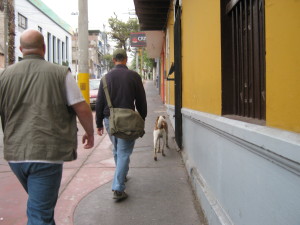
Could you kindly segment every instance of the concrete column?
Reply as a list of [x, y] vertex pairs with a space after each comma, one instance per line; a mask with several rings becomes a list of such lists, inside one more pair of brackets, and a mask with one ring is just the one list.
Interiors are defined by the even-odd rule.
[[139, 50], [137, 50], [136, 53], [136, 72], [140, 74], [139, 67]]
[[88, 4], [87, 0], [79, 0], [78, 3], [79, 12], [78, 21], [78, 75], [78, 84], [81, 91], [88, 104], [89, 102], [89, 74], [88, 61], [89, 57], [88, 50]]

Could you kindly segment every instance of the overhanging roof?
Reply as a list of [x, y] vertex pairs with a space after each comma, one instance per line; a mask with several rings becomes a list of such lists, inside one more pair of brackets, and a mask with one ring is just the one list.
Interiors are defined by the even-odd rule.
[[136, 15], [137, 15], [139, 20], [140, 28], [142, 31], [159, 30], [163, 30], [166, 28], [168, 13], [170, 5], [170, 0], [134, 0]]

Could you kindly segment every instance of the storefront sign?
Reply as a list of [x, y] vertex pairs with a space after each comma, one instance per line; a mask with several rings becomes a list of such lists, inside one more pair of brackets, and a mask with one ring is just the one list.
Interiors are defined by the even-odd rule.
[[131, 47], [146, 47], [146, 34], [143, 32], [139, 32], [135, 33], [131, 33], [130, 38], [130, 43]]

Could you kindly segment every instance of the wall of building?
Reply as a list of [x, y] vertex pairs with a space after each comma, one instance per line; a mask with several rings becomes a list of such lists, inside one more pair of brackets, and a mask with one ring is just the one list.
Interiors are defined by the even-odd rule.
[[166, 78], [165, 80], [166, 74], [166, 60], [165, 53], [166, 47], [166, 43], [165, 41], [162, 49], [163, 49], [161, 53], [161, 57], [160, 70], [160, 75], [158, 79], [160, 80], [159, 82], [159, 86], [160, 90], [159, 91], [161, 98], [161, 100], [165, 103], [166, 98], [165, 91], [166, 91], [165, 86]]
[[[172, 6], [174, 5], [171, 5], [171, 10], [170, 8], [168, 22], [166, 32], [166, 54], [167, 52], [166, 61], [166, 70], [167, 74], [166, 75], [168, 76], [169, 71], [172, 64], [173, 62], [174, 64], [174, 9]], [[169, 104], [173, 105], [175, 104], [174, 99], [174, 81], [166, 81], [166, 103]], [[173, 73], [168, 77], [170, 78], [174, 78], [174, 73]]]
[[299, 39], [300, 33], [300, 1], [288, 0], [284, 1], [278, 0], [267, 0], [266, 3], [266, 82], [267, 103], [266, 107], [267, 117], [266, 121], [268, 126], [300, 132], [300, 103], [299, 99], [300, 95], [300, 90], [299, 86], [300, 82], [300, 68], [299, 64], [300, 60], [300, 53], [299, 55], [300, 45]]
[[[72, 47], [71, 49], [72, 39], [71, 34], [65, 30], [43, 13], [36, 7], [32, 4], [26, 0], [19, 0], [15, 2], [15, 22], [16, 26], [15, 30], [16, 34], [15, 39], [15, 57], [16, 61], [19, 61], [19, 58], [22, 58], [22, 54], [19, 49], [20, 35], [25, 30], [18, 26], [18, 15], [19, 13], [26, 17], [28, 22], [28, 29], [34, 29], [38, 30], [38, 27], [41, 27], [44, 37], [47, 50], [51, 49], [52, 51], [49, 59], [48, 55], [48, 51], [46, 51], [45, 58], [46, 60], [60, 64], [67, 61], [71, 64], [72, 60]], [[48, 39], [48, 33], [50, 33], [52, 37], [55, 36], [57, 45], [57, 40], [60, 40], [61, 49], [59, 50], [60, 57], [58, 57], [58, 51], [54, 60], [53, 59], [53, 46], [48, 46], [47, 37]], [[64, 54], [62, 51], [62, 42], [64, 42]], [[51, 39], [51, 44], [53, 43], [53, 39]], [[68, 47], [66, 41], [67, 43], [66, 39], [68, 39]], [[56, 49], [57, 52], [57, 46]]]
[[[196, 193], [210, 225], [280, 225], [284, 224], [299, 225], [300, 193], [299, 189], [300, 181], [300, 147], [299, 134], [287, 132], [234, 120], [185, 108], [182, 110], [183, 116], [183, 143], [184, 147], [182, 153], [185, 164]], [[174, 113], [170, 110], [170, 114]]]
[[220, 15], [220, 5], [219, 1], [214, 1], [191, 0], [187, 1], [182, 1], [182, 68], [183, 78], [182, 82], [183, 98], [183, 107], [219, 115], [221, 114], [221, 62]]
[[[221, 116], [221, 85], [222, 77], [221, 64], [220, 1], [190, 0], [182, 0], [182, 37], [183, 125], [183, 142], [182, 155], [193, 186], [210, 225], [280, 225], [284, 224], [298, 225], [300, 220], [299, 212], [300, 206], [300, 138], [299, 129], [300, 121], [298, 96], [300, 96], [299, 67], [299, 42], [297, 38], [299, 34], [300, 12], [299, 1], [265, 0], [266, 14], [266, 74], [267, 112], [266, 126], [262, 126], [226, 118]], [[166, 104], [171, 121], [174, 127], [174, 104], [170, 101]]]

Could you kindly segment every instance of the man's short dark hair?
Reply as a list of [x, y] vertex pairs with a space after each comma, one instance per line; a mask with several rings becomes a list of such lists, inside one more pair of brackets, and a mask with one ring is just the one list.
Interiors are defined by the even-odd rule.
[[115, 57], [115, 60], [118, 61], [122, 61], [126, 59], [128, 57], [125, 57], [125, 56], [121, 54], [117, 54]]
[[113, 57], [116, 61], [120, 61], [119, 62], [124, 60], [127, 59], [127, 55], [126, 50], [122, 49], [123, 48], [120, 48], [116, 49], [113, 53]]

